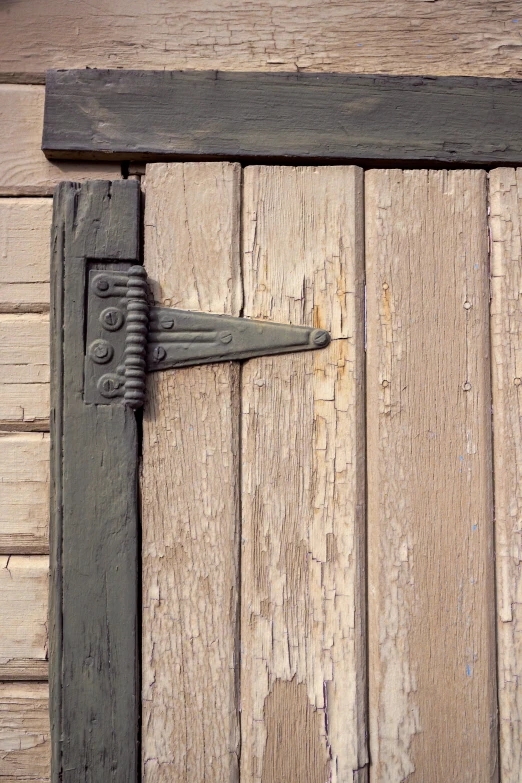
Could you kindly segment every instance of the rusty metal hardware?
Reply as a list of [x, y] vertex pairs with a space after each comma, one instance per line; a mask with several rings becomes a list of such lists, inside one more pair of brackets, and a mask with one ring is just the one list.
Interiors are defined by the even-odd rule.
[[330, 344], [330, 333], [320, 329], [154, 306], [151, 301], [146, 272], [142, 266], [132, 266], [121, 271], [90, 269], [88, 278], [84, 400], [88, 403], [107, 404], [113, 402], [122, 402], [135, 410], [145, 402], [145, 381], [147, 372], [225, 361], [239, 361], [261, 356], [320, 349]]

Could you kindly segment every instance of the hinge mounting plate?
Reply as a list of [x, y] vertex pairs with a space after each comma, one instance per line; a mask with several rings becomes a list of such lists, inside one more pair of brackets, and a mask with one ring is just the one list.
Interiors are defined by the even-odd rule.
[[84, 400], [88, 403], [107, 404], [111, 402], [123, 402], [133, 408], [139, 408], [144, 402], [146, 372], [217, 362], [248, 359], [261, 356], [325, 348], [330, 342], [330, 333], [321, 329], [169, 308], [157, 307], [151, 304], [146, 272], [142, 266], [122, 267], [116, 271], [112, 265], [108, 270], [90, 269], [88, 278]]

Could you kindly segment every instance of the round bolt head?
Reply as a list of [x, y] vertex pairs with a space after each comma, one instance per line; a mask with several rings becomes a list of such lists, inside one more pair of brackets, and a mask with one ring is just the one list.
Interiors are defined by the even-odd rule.
[[169, 330], [173, 328], [174, 326], [174, 321], [173, 317], [169, 316], [164, 316], [160, 319], [160, 323], [163, 329]]
[[321, 347], [326, 347], [330, 342], [330, 335], [327, 331], [318, 329], [314, 331], [313, 336], [313, 342], [316, 346]]
[[107, 291], [109, 287], [109, 281], [104, 278], [98, 278], [96, 282], [96, 288], [101, 291]]
[[220, 341], [224, 344], [230, 344], [233, 338], [231, 332], [227, 331], [224, 331], [220, 333]]
[[116, 374], [108, 374], [101, 376], [97, 384], [98, 390], [103, 397], [110, 398], [120, 395], [120, 389], [122, 385], [122, 379], [117, 376]]
[[104, 364], [108, 362], [112, 359], [114, 352], [113, 347], [105, 340], [99, 339], [92, 342], [88, 349], [89, 356], [96, 364]]
[[119, 308], [113, 307], [108, 307], [103, 310], [100, 315], [100, 321], [104, 328], [109, 331], [116, 331], [121, 328], [124, 322], [124, 317], [123, 313]]
[[164, 360], [166, 356], [166, 350], [161, 346], [159, 345], [154, 348], [153, 353], [153, 357], [156, 362], [158, 362]]

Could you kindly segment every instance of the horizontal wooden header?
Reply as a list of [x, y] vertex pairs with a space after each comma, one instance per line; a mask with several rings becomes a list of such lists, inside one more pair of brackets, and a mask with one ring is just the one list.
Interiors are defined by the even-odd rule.
[[522, 162], [522, 80], [463, 77], [420, 77], [295, 73], [249, 73], [196, 71], [57, 70], [47, 72], [43, 149], [48, 158], [156, 160], [165, 159], [304, 160], [344, 161], [348, 160], [430, 162], [466, 164], [517, 164]]

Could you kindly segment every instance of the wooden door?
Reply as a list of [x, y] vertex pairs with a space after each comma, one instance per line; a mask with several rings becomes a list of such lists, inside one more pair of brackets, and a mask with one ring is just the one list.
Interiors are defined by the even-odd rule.
[[326, 350], [151, 374], [143, 422], [142, 497], [142, 764], [144, 781], [233, 781], [269, 783], [492, 781], [498, 777], [489, 302], [490, 296], [486, 173], [482, 171], [363, 170], [352, 166], [247, 166], [231, 163], [159, 163], [147, 165], [145, 193], [145, 263], [157, 301], [163, 305], [322, 327], [334, 338]]

